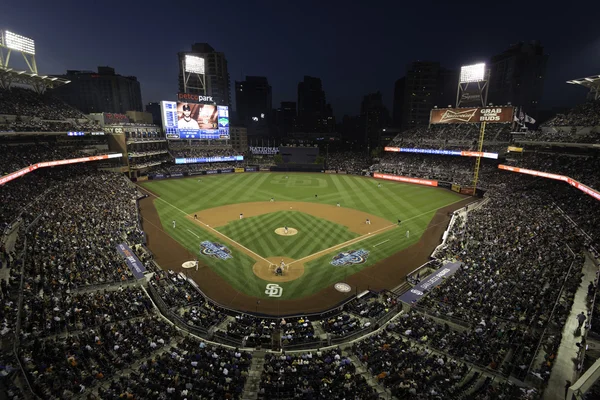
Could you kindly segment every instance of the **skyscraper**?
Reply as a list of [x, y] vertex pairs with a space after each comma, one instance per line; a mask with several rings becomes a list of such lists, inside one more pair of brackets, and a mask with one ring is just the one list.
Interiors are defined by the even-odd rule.
[[98, 67], [97, 72], [89, 71], [68, 70], [66, 74], [57, 76], [71, 81], [71, 83], [53, 89], [52, 94], [86, 114], [103, 112], [124, 114], [128, 111], [143, 111], [140, 83], [135, 76], [123, 76], [115, 73], [114, 67]]
[[285, 101], [281, 102], [280, 106], [274, 113], [275, 117], [275, 137], [280, 138], [286, 137], [290, 133], [294, 133], [297, 129], [297, 109], [296, 102]]
[[505, 51], [492, 57], [490, 64], [490, 75], [488, 101], [496, 105], [504, 105], [510, 102], [513, 106], [522, 106], [525, 112], [536, 118], [542, 95], [548, 57], [539, 41], [533, 41], [529, 43], [521, 42], [513, 45]]
[[304, 75], [303, 81], [298, 84], [298, 117], [300, 129], [305, 132], [332, 132], [335, 128], [335, 122], [332, 111], [331, 105], [326, 103], [326, 97], [322, 87], [321, 79]]
[[445, 107], [453, 102], [452, 98], [456, 95], [456, 88], [458, 76], [456, 71], [448, 70], [441, 67], [439, 62], [426, 62], [419, 61], [411, 63], [407, 68], [406, 76], [396, 81], [394, 99], [394, 122], [404, 129], [425, 125], [429, 124], [430, 112], [434, 106]]
[[379, 141], [379, 135], [382, 128], [386, 127], [389, 123], [389, 114], [387, 109], [383, 104], [382, 95], [378, 90], [378, 92], [365, 95], [361, 104], [361, 117], [363, 121], [365, 129], [365, 142], [369, 148], [376, 148]]
[[271, 121], [272, 109], [272, 89], [266, 77], [252, 76], [246, 76], [245, 81], [235, 81], [237, 121], [241, 124], [247, 127], [247, 135], [249, 139], [262, 138], [266, 138], [271, 135], [269, 130]]
[[204, 59], [205, 78], [205, 92], [199, 88], [203, 86], [195, 74], [191, 76], [187, 86], [193, 87], [187, 91], [190, 93], [211, 96], [217, 105], [225, 105], [231, 107], [231, 102], [230, 79], [228, 69], [227, 60], [224, 53], [216, 51], [213, 47], [206, 43], [194, 43], [191, 52], [178, 52], [179, 62], [179, 91], [184, 93], [184, 61], [186, 55], [192, 55], [200, 57]]

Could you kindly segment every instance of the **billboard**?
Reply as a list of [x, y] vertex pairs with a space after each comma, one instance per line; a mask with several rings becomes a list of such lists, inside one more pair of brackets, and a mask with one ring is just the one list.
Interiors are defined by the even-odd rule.
[[161, 101], [161, 108], [164, 128], [167, 139], [229, 139], [229, 114], [227, 106], [219, 106], [211, 104], [202, 104], [182, 102]]
[[381, 179], [394, 181], [401, 182], [417, 184], [428, 186], [438, 186], [438, 182], [435, 180], [408, 177], [389, 174], [377, 173], [373, 173], [373, 177], [377, 179]]
[[190, 158], [175, 158], [175, 164], [181, 164], [202, 163], [225, 162], [230, 162], [243, 161], [243, 156], [240, 155], [236, 156], [216, 156], [212, 157]]
[[498, 159], [498, 154], [496, 153], [485, 152], [452, 150], [432, 149], [407, 148], [389, 147], [384, 147], [384, 151], [391, 152], [399, 152], [414, 153], [423, 154], [446, 155], [458, 156], [471, 157], [480, 157], [494, 159]]
[[491, 123], [512, 123], [513, 121], [514, 107], [510, 106], [506, 107], [475, 107], [471, 108], [441, 109], [432, 109], [430, 116], [430, 124], [441, 124], [478, 123], [482, 122]]
[[184, 102], [203, 103], [203, 102], [214, 103], [213, 97], [212, 96], [208, 96], [196, 94], [188, 93], [178, 93], [177, 98], [180, 101]]

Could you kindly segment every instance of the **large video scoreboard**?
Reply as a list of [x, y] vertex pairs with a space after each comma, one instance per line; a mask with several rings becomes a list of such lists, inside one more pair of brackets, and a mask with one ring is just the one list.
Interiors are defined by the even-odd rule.
[[161, 109], [163, 122], [163, 126], [167, 139], [229, 139], [229, 111], [227, 106], [220, 106], [212, 104], [202, 104], [180, 101], [176, 102], [170, 101], [161, 101]]

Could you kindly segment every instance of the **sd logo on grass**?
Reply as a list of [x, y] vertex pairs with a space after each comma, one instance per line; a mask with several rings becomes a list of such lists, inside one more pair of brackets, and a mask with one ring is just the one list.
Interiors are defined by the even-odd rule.
[[201, 254], [224, 260], [232, 258], [231, 251], [225, 246], [217, 242], [203, 241], [200, 245], [200, 252]]
[[330, 264], [334, 266], [340, 266], [355, 265], [365, 263], [368, 256], [369, 251], [362, 249], [358, 250], [352, 250], [347, 252], [343, 252], [338, 254], [334, 256]]

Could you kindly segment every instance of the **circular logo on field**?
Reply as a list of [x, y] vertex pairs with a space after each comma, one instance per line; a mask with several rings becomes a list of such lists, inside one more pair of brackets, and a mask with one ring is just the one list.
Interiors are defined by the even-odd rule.
[[351, 286], [345, 283], [336, 283], [334, 286], [335, 289], [340, 292], [345, 293], [350, 292], [351, 290]]

